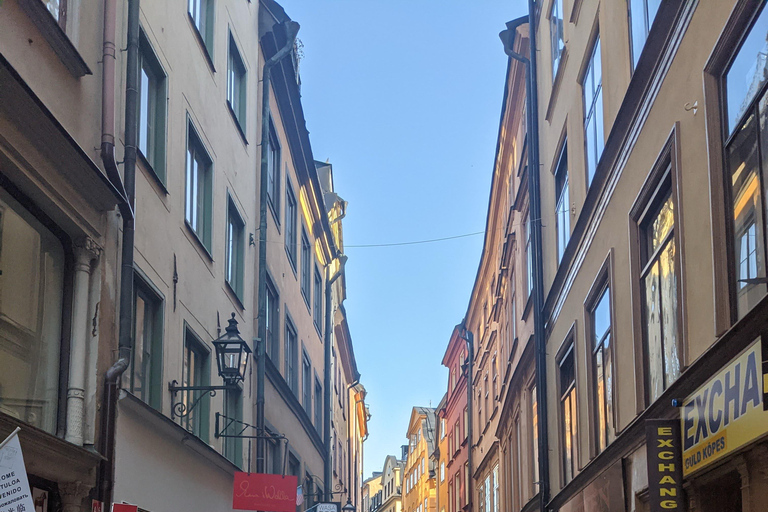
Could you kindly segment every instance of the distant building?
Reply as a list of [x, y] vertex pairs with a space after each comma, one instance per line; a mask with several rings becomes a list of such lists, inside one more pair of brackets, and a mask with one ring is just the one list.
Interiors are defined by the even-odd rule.
[[431, 456], [435, 448], [436, 412], [435, 408], [421, 407], [413, 407], [407, 433], [409, 442], [408, 451], [403, 470], [404, 477], [403, 512], [435, 512], [436, 498], [435, 468]]

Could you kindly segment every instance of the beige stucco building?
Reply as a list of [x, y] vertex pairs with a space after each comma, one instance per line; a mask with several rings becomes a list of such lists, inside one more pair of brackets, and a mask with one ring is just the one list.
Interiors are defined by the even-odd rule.
[[[539, 3], [535, 18], [543, 250], [544, 320], [546, 327], [549, 490], [548, 505], [552, 510], [649, 510], [654, 501], [694, 511], [762, 511], [768, 490], [764, 477], [767, 422], [758, 360], [765, 359], [765, 281], [764, 166], [761, 154], [768, 12], [761, 1], [613, 2], [550, 0]], [[646, 446], [646, 428], [656, 419], [669, 419], [681, 432], [671, 438], [683, 455], [674, 457], [676, 487], [663, 487], [669, 480], [649, 477], [649, 468], [655, 468], [656, 446]]]
[[403, 469], [403, 489], [402, 506], [404, 512], [436, 512], [436, 470], [432, 456], [437, 441], [435, 437], [437, 416], [434, 408], [415, 406], [412, 410], [406, 435], [409, 441], [408, 451]]
[[[43, 512], [86, 510], [94, 500], [133, 503], [147, 511], [230, 509], [234, 472], [247, 469], [296, 475], [306, 497], [303, 510], [341, 481], [352, 503], [358, 505], [368, 415], [345, 314], [341, 224], [346, 205], [333, 191], [333, 175], [314, 162], [299, 97], [298, 58], [287, 30], [291, 20], [277, 3], [193, 0], [181, 3], [105, 0], [92, 9], [79, 0], [40, 1], [16, 0], [0, 4], [0, 213], [3, 273], [0, 307], [0, 437], [19, 425], [30, 479]], [[239, 335], [252, 352], [241, 381], [223, 390], [212, 341], [228, 332]], [[337, 450], [326, 443], [333, 417], [339, 415], [335, 438], [345, 470], [334, 483], [326, 476]], [[258, 434], [258, 397], [264, 395], [265, 457], [259, 460], [256, 443], [237, 436]], [[283, 45], [288, 50], [272, 69], [266, 112], [261, 100], [263, 66]], [[258, 388], [258, 348], [264, 349], [264, 387]], [[333, 396], [331, 372], [338, 368], [343, 378]], [[120, 374], [115, 395], [104, 380]], [[259, 303], [264, 304], [263, 341], [259, 331]], [[134, 225], [133, 251], [126, 239]], [[134, 288], [122, 305], [118, 297]], [[119, 318], [128, 326], [119, 336]], [[340, 356], [332, 362], [331, 344]]]

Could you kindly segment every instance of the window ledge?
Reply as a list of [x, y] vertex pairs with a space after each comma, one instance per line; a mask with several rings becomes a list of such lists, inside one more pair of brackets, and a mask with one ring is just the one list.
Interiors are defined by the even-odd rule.
[[268, 207], [271, 213], [277, 229], [278, 233], [282, 232], [281, 231], [281, 226], [279, 216], [271, 198], [267, 195], [267, 201]]
[[248, 147], [248, 141], [243, 127], [239, 119], [233, 109], [231, 104], [229, 100], [226, 100], [227, 108], [230, 114], [238, 132], [244, 144]]
[[296, 266], [295, 257], [291, 255], [290, 251], [289, 251], [288, 247], [284, 247], [289, 264], [289, 265], [293, 272], [294, 278], [298, 279], [297, 271]]
[[63, 64], [75, 78], [79, 78], [85, 75], [91, 75], [92, 73], [80, 54], [64, 31], [46, 8], [45, 4], [39, 0], [19, 0], [19, 4], [41, 33]]

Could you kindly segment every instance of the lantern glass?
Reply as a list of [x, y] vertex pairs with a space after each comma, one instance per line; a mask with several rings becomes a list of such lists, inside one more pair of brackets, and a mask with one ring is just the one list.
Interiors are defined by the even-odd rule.
[[239, 332], [235, 318], [234, 312], [224, 335], [213, 342], [216, 352], [219, 376], [224, 380], [226, 385], [232, 385], [237, 382], [244, 380], [247, 365], [248, 357], [251, 351], [246, 342], [239, 336]]

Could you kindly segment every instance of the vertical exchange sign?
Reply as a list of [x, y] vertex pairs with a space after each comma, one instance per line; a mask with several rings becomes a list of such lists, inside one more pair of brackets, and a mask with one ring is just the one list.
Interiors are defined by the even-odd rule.
[[679, 424], [678, 420], [646, 420], [646, 437], [649, 495], [650, 512], [659, 512], [673, 510], [684, 510], [684, 500], [682, 484], [682, 462], [681, 441]]
[[0, 444], [0, 512], [36, 512], [31, 494], [18, 435], [19, 427]]

